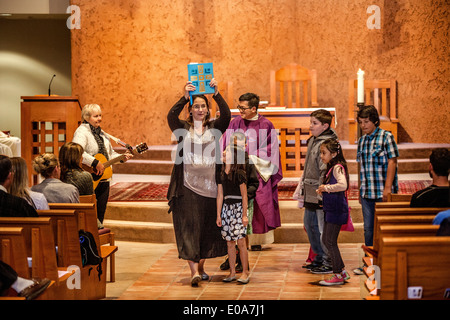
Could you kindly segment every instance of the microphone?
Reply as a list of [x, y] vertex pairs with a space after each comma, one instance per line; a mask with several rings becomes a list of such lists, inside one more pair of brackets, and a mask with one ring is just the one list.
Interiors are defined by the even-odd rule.
[[53, 78], [57, 75], [55, 74], [54, 74], [51, 79], [50, 84], [49, 82], [48, 92], [48, 96], [52, 95], [51, 94], [51, 89], [50, 89], [52, 81], [53, 81]]

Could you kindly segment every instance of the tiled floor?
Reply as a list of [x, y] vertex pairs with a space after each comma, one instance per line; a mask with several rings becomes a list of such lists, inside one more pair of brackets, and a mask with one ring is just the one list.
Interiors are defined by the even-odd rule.
[[[249, 256], [251, 271], [251, 279], [248, 285], [239, 285], [235, 282], [223, 284], [222, 280], [228, 273], [219, 269], [220, 264], [224, 261], [223, 257], [207, 260], [205, 267], [206, 271], [211, 277], [209, 281], [202, 281], [197, 289], [190, 286], [190, 271], [186, 261], [178, 259], [177, 250], [175, 244], [161, 244], [117, 241], [120, 250], [116, 254], [116, 282], [107, 284], [107, 299], [134, 300], [274, 300], [360, 300], [367, 295], [363, 282], [364, 277], [353, 275], [351, 270], [361, 265], [362, 253], [360, 243], [350, 243], [340, 244], [341, 253], [347, 269], [352, 277], [345, 285], [336, 287], [322, 287], [311, 283], [326, 279], [330, 275], [315, 275], [301, 267], [305, 262], [309, 249], [309, 244], [305, 243], [291, 244], [273, 244], [264, 246], [264, 250], [258, 252], [250, 251]], [[155, 176], [116, 174], [113, 182], [128, 181], [168, 181], [168, 176]], [[418, 179], [418, 175], [411, 175], [411, 179]]]
[[[361, 300], [365, 295], [362, 284], [362, 278], [353, 274], [350, 270], [360, 266], [361, 256], [360, 244], [340, 244], [341, 253], [347, 268], [352, 277], [344, 286], [324, 287], [313, 284], [331, 275], [314, 275], [302, 267], [308, 254], [309, 244], [276, 244], [266, 245], [262, 251], [250, 251], [249, 256], [251, 271], [251, 279], [249, 284], [241, 285], [236, 282], [225, 283], [221, 280], [227, 275], [227, 271], [222, 271], [218, 268], [225, 258], [217, 258], [208, 260], [205, 265], [206, 272], [211, 276], [209, 281], [202, 281], [198, 287], [190, 287], [190, 272], [186, 261], [179, 259], [175, 245], [150, 246], [149, 250], [156, 250], [151, 254], [153, 261], [147, 271], [142, 272], [145, 265], [142, 260], [139, 264], [141, 271], [132, 272], [130, 268], [136, 268], [136, 263], [132, 260], [145, 258], [145, 244], [121, 243], [119, 241], [119, 250], [117, 258], [116, 283], [108, 284], [107, 291], [108, 299], [135, 300]], [[134, 258], [120, 257], [120, 250], [130, 257], [130, 250], [135, 250]], [[140, 248], [133, 249], [133, 244]], [[132, 283], [128, 287], [126, 282]]]

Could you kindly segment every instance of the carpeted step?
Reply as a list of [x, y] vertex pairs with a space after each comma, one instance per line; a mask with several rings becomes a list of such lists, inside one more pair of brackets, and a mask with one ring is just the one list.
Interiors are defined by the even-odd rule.
[[[113, 202], [109, 203], [105, 217], [104, 225], [114, 231], [117, 240], [128, 241], [135, 241], [159, 243], [171, 243], [175, 242], [171, 214], [167, 213], [168, 207], [166, 202], [154, 201], [156, 202]], [[299, 243], [308, 242], [307, 236], [303, 226], [303, 221], [304, 209], [297, 208], [297, 201], [280, 201], [280, 210], [282, 226], [275, 230], [275, 243]], [[358, 201], [350, 201], [349, 204], [352, 208], [351, 213], [355, 228], [355, 232], [343, 232], [339, 241], [351, 243], [362, 242], [363, 236], [362, 217], [361, 208]]]
[[[154, 201], [156, 202], [110, 202], [107, 207], [106, 216], [107, 219], [128, 221], [156, 222], [172, 223], [172, 215], [167, 213], [169, 208], [166, 202]], [[303, 222], [304, 208], [297, 208], [297, 201], [279, 201], [281, 220], [282, 224]], [[349, 202], [352, 218], [354, 222], [362, 222], [362, 216], [361, 205], [355, 200]]]
[[[175, 237], [172, 223], [132, 221], [111, 220], [107, 219], [104, 222], [105, 227], [109, 228], [114, 231], [115, 239], [119, 241], [130, 241], [156, 243], [175, 243]], [[308, 238], [303, 223], [283, 223], [281, 227], [277, 228], [274, 233], [275, 243], [308, 243]], [[364, 237], [363, 230], [363, 223], [354, 223], [355, 232], [341, 232], [339, 238], [339, 242], [344, 243], [358, 243], [363, 242]]]
[[148, 242], [151, 243], [175, 243], [175, 237], [172, 223], [156, 222], [132, 221], [116, 220], [104, 219], [104, 226], [111, 229], [115, 235], [115, 240], [124, 241]]

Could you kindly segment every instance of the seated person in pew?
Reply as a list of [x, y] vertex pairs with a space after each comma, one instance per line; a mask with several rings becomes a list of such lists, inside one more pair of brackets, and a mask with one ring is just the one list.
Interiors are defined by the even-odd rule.
[[49, 206], [47, 200], [43, 194], [38, 192], [32, 191], [31, 190], [28, 185], [28, 171], [25, 159], [18, 157], [12, 157], [11, 159], [13, 176], [12, 174], [13, 180], [9, 188], [9, 192], [10, 194], [18, 197], [23, 198], [32, 206], [37, 210], [49, 210]]
[[445, 211], [449, 214], [449, 215], [442, 220], [439, 225], [440, 225], [436, 235], [439, 236], [450, 236], [450, 210]]
[[32, 280], [19, 277], [16, 271], [12, 267], [0, 260], [0, 296], [4, 296], [7, 295], [7, 291], [11, 288], [16, 291], [19, 297], [23, 297], [27, 300], [31, 300], [36, 298], [50, 285], [51, 281], [45, 277], [44, 279], [36, 278], [32, 279]]
[[45, 153], [38, 156], [32, 161], [33, 168], [37, 173], [42, 175], [45, 179], [40, 183], [33, 186], [30, 190], [43, 193], [49, 203], [79, 203], [79, 191], [75, 186], [61, 181], [60, 176], [61, 171], [58, 159], [53, 153]]
[[440, 226], [438, 231], [436, 235], [441, 236], [450, 236], [450, 209], [448, 210], [442, 211], [437, 214], [435, 218], [434, 216], [433, 223], [434, 225], [438, 225]]
[[80, 196], [85, 195], [90, 195], [94, 194], [93, 181], [92, 175], [86, 171], [82, 169], [82, 158], [84, 151], [83, 147], [79, 144], [74, 142], [68, 142], [63, 145], [60, 149], [59, 153], [59, 157], [61, 168], [61, 181], [74, 185], [78, 190]]
[[415, 193], [411, 198], [410, 207], [450, 207], [449, 191], [450, 192], [448, 179], [450, 166], [450, 153], [448, 149], [444, 148], [438, 148], [433, 150], [430, 156], [429, 174], [432, 179], [432, 185]]
[[7, 191], [11, 184], [13, 179], [12, 164], [10, 158], [4, 155], [0, 155], [0, 217], [38, 217], [36, 210], [31, 206], [28, 203], [25, 199], [16, 196], [10, 195]]

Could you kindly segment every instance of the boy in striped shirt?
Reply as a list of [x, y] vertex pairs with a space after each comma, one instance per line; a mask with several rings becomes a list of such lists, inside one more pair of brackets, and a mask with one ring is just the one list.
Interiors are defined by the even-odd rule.
[[374, 106], [369, 105], [361, 108], [358, 112], [357, 118], [363, 135], [358, 139], [357, 160], [361, 164], [360, 177], [360, 200], [362, 208], [364, 223], [364, 230], [365, 246], [373, 246], [373, 234], [375, 202], [387, 201], [387, 193], [398, 193], [397, 160], [399, 153], [394, 137], [391, 132], [379, 128], [380, 120], [378, 112]]

